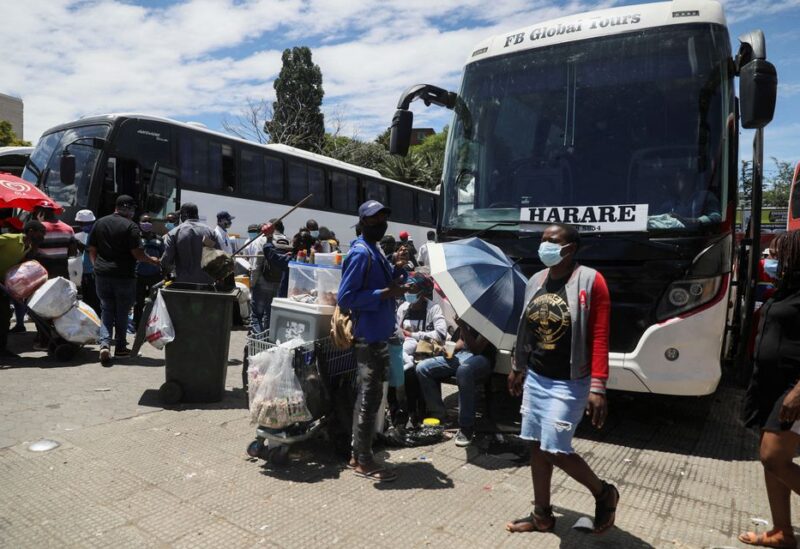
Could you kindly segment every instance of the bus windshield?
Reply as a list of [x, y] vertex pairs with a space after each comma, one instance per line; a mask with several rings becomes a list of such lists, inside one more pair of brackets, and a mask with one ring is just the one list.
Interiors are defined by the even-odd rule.
[[[63, 130], [43, 135], [28, 161], [22, 175], [23, 179], [38, 186], [47, 194], [65, 208], [79, 208], [88, 207], [90, 186], [100, 151], [91, 147], [84, 138], [106, 138], [111, 127], [107, 125], [90, 125]], [[61, 181], [60, 170], [60, 159], [64, 148], [69, 145], [69, 154], [75, 155], [76, 169], [74, 185], [66, 185]]]
[[725, 28], [714, 25], [688, 25], [667, 27], [585, 41], [561, 44], [478, 61], [466, 67], [460, 92], [469, 116], [455, 116], [443, 178], [444, 194], [443, 228], [479, 230], [500, 222], [499, 230], [515, 230], [522, 208], [615, 205], [647, 205], [646, 230], [658, 232], [717, 229], [726, 216], [728, 158], [727, 129], [732, 122], [732, 92], [729, 39]]

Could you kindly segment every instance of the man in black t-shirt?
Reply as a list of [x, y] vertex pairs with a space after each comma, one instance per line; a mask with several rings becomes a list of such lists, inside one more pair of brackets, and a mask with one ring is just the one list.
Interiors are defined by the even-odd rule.
[[141, 245], [141, 233], [139, 227], [131, 220], [135, 211], [135, 201], [131, 196], [121, 195], [116, 200], [115, 212], [98, 220], [95, 225], [88, 239], [90, 257], [94, 265], [97, 295], [100, 300], [102, 321], [100, 343], [100, 363], [107, 367], [111, 365], [110, 348], [112, 333], [116, 327], [115, 338], [115, 358], [130, 356], [126, 339], [129, 312], [135, 302], [136, 280], [135, 270], [137, 261], [159, 266], [159, 259], [146, 255]]

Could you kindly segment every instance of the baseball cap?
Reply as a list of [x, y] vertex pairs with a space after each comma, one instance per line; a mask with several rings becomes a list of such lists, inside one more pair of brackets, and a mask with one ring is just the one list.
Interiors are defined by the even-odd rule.
[[223, 219], [225, 219], [232, 220], [236, 218], [229, 213], [230, 212], [224, 211], [219, 211], [216, 216], [218, 220]]
[[134, 198], [128, 195], [122, 195], [118, 196], [115, 203], [116, 207], [129, 208], [135, 207], [135, 202]]
[[409, 233], [406, 231], [401, 231], [399, 234], [399, 238], [402, 240], [407, 240], [409, 237]]
[[250, 233], [252, 232], [256, 232], [260, 233], [261, 229], [261, 224], [250, 224], [247, 229], [249, 234]]
[[86, 223], [93, 222], [97, 219], [94, 214], [91, 210], [87, 209], [82, 209], [77, 212], [75, 217], [75, 221], [79, 223]]
[[384, 210], [387, 214], [391, 214], [391, 209], [385, 206], [379, 202], [375, 200], [369, 200], [360, 205], [358, 212], [359, 218], [371, 217]]

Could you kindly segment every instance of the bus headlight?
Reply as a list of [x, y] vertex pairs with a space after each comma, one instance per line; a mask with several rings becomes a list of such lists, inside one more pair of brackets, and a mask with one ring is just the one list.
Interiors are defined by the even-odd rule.
[[722, 276], [718, 277], [677, 281], [671, 284], [662, 298], [657, 309], [657, 320], [662, 321], [688, 311], [698, 308], [714, 299], [718, 294], [722, 281]]

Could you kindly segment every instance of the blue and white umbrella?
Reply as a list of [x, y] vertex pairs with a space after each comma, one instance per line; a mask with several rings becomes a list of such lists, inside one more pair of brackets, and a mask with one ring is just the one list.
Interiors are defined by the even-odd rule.
[[428, 245], [431, 275], [447, 297], [456, 313], [460, 317], [499, 349], [510, 350], [514, 344], [518, 322], [522, 312], [524, 296], [527, 280], [518, 267], [497, 247], [478, 238], [470, 238], [449, 243]]

